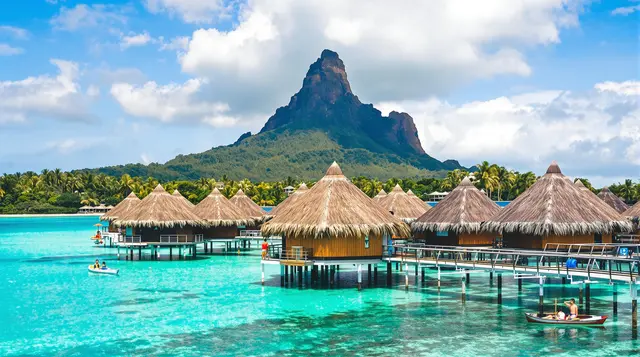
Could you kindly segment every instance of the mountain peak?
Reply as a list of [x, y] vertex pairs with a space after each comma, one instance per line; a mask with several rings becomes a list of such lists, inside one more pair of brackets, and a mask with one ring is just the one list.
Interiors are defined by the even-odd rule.
[[320, 56], [310, 67], [303, 81], [303, 86], [300, 92], [309, 91], [317, 95], [322, 99], [334, 103], [342, 96], [352, 93], [347, 77], [345, 66], [337, 53], [327, 49], [324, 49]]

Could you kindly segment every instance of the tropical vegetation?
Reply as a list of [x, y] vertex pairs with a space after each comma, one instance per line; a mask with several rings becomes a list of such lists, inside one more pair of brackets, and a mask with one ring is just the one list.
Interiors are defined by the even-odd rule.
[[[170, 192], [176, 189], [192, 202], [197, 203], [217, 186], [226, 197], [232, 197], [240, 188], [260, 206], [275, 206], [286, 198], [284, 187], [300, 185], [301, 180], [290, 177], [284, 180], [267, 182], [256, 182], [248, 180], [233, 180], [224, 175], [216, 179], [204, 177], [194, 180], [174, 180], [161, 182], [153, 177], [135, 177], [125, 174], [118, 177], [90, 172], [64, 172], [59, 169], [43, 170], [40, 174], [30, 172], [0, 175], [0, 213], [6, 214], [25, 213], [75, 213], [83, 205], [95, 206], [100, 204], [115, 205], [132, 191], [141, 198], [149, 194], [158, 183], [162, 183], [166, 190]], [[494, 200], [512, 200], [533, 184], [537, 178], [532, 172], [519, 173], [485, 161], [475, 166], [477, 170], [473, 173], [458, 169], [448, 172], [444, 178], [392, 178], [384, 181], [374, 178], [359, 176], [352, 178], [352, 182], [371, 198], [382, 189], [388, 192], [398, 183], [405, 191], [410, 189], [417, 195], [426, 201], [427, 194], [436, 191], [449, 191], [456, 187], [464, 177], [471, 176], [476, 186], [484, 191]], [[628, 179], [623, 182], [609, 186], [610, 190], [631, 205], [640, 199], [640, 182]], [[594, 192], [598, 192], [587, 179], [581, 179], [586, 186]], [[314, 183], [306, 181], [308, 187]]]

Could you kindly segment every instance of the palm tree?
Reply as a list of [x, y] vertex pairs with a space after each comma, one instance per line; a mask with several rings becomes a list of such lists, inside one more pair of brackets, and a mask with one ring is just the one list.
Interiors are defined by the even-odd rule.
[[516, 177], [512, 171], [510, 171], [503, 167], [498, 167], [497, 173], [498, 185], [498, 201], [501, 201], [501, 191], [505, 189], [511, 189], [515, 183]]
[[476, 165], [478, 171], [475, 175], [477, 183], [488, 192], [490, 199], [492, 191], [498, 187], [498, 167], [494, 164], [493, 166], [486, 161], [484, 161], [480, 164]]
[[624, 198], [626, 202], [632, 202], [632, 201], [636, 195], [636, 190], [631, 179], [626, 179], [624, 183], [621, 185], [620, 190], [620, 195]]

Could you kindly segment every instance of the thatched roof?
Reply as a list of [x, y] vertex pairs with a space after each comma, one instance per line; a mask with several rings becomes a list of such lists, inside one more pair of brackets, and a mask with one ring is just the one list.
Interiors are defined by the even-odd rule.
[[295, 192], [294, 192], [278, 205], [272, 209], [269, 213], [270, 216], [274, 216], [284, 209], [286, 207], [292, 204], [298, 200], [300, 196], [308, 191], [308, 188], [305, 183], [302, 183]]
[[393, 190], [384, 197], [377, 201], [378, 204], [386, 210], [392, 213], [395, 217], [399, 218], [408, 223], [411, 223], [421, 216], [429, 209], [425, 203], [416, 201], [416, 197], [414, 194], [413, 198], [404, 192], [400, 186], [396, 185]]
[[381, 189], [378, 194], [374, 197], [373, 198], [374, 201], [379, 202], [379, 200], [387, 196], [387, 193], [382, 189]]
[[601, 191], [597, 196], [601, 199], [611, 207], [617, 211], [617, 212], [622, 213], [629, 209], [629, 206], [621, 199], [612, 192], [610, 191], [608, 187], [604, 187]]
[[558, 165], [554, 161], [549, 167], [545, 175], [507, 206], [483, 225], [484, 230], [495, 232], [514, 232], [532, 235], [547, 235], [554, 234], [564, 236], [603, 233], [612, 233], [619, 230], [626, 231], [631, 230], [631, 224], [616, 212], [606, 211], [591, 201], [585, 194], [563, 175]]
[[616, 210], [607, 204], [588, 188], [583, 184], [581, 180], [577, 180], [574, 185], [595, 205], [599, 207], [602, 210], [610, 214], [615, 215], [619, 213]]
[[408, 196], [413, 199], [420, 204], [425, 206], [427, 209], [428, 211], [431, 207], [431, 206], [426, 204], [426, 202], [421, 199], [421, 198], [414, 194], [412, 190], [408, 190], [407, 193]]
[[128, 196], [108, 212], [101, 217], [101, 220], [112, 222], [120, 216], [125, 216], [132, 208], [140, 202], [140, 200], [132, 191]]
[[237, 207], [221, 194], [216, 187], [212, 192], [199, 203], [198, 203], [194, 209], [194, 213], [207, 222], [211, 226], [228, 226], [253, 224], [255, 222], [253, 218], [247, 216]]
[[256, 220], [263, 220], [267, 213], [240, 189], [230, 200], [232, 204], [233, 204], [242, 212], [244, 216], [249, 217]]
[[383, 209], [367, 196], [348, 179], [344, 176], [339, 166], [334, 162], [327, 171], [325, 176], [303, 195], [298, 198], [295, 202], [281, 209], [273, 219], [262, 226], [262, 233], [266, 236], [279, 234], [320, 238], [338, 237], [361, 238], [366, 235], [373, 235], [410, 236], [410, 229], [406, 224]]
[[193, 212], [192, 208], [186, 204], [183, 200], [180, 200], [166, 192], [161, 185], [158, 185], [151, 193], [137, 204], [128, 212], [124, 215], [119, 216], [113, 223], [122, 226], [147, 227], [164, 227], [187, 226], [206, 226], [207, 224]]
[[434, 232], [443, 231], [452, 231], [458, 234], [467, 233], [479, 233], [481, 230], [481, 224], [489, 219], [500, 211], [500, 207], [472, 184], [468, 177], [465, 177], [458, 186], [436, 205], [412, 223], [411, 227], [414, 232], [419, 232], [430, 231]]
[[195, 207], [195, 205], [181, 194], [176, 188], [172, 194], [172, 196], [179, 198], [184, 201], [184, 203], [188, 204], [191, 208]]
[[622, 214], [624, 215], [622, 216], [631, 217], [640, 217], [640, 201], [639, 201]]

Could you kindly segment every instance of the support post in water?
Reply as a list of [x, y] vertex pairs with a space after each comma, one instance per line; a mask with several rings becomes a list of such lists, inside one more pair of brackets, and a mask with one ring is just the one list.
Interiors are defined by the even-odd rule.
[[408, 263], [405, 263], [404, 269], [405, 275], [405, 289], [408, 290], [409, 286], [409, 276]]
[[544, 313], [544, 277], [540, 275], [539, 280], [539, 317], [542, 317]]
[[372, 276], [372, 269], [371, 264], [368, 264], [368, 280], [370, 283]]
[[585, 290], [586, 306], [586, 313], [589, 314], [590, 314], [590, 283], [587, 283], [586, 286]]
[[582, 306], [583, 304], [583, 296], [584, 286], [584, 282], [581, 282], [579, 288], [579, 305]]
[[374, 266], [374, 282], [377, 286], [378, 276], [378, 266], [377, 262]]
[[441, 284], [441, 271], [439, 265], [437, 268], [437, 283], [438, 291], [440, 290]]
[[264, 262], [263, 264], [261, 261], [261, 285], [264, 285], [265, 281]]
[[637, 287], [637, 283], [634, 279], [630, 284], [631, 291], [630, 292], [631, 299], [632, 317], [632, 329], [634, 332], [634, 336], [638, 337], [637, 336], [637, 309], [638, 311], [637, 300], [638, 294]]
[[498, 304], [501, 304], [502, 302], [502, 274], [500, 273], [498, 273], [498, 279], [497, 277], [498, 287]]
[[613, 314], [614, 316], [617, 315], [618, 303], [618, 299], [617, 284], [615, 283], [613, 283], [613, 288], [612, 286], [613, 292]]
[[522, 291], [522, 279], [520, 278], [521, 279], [517, 279], [518, 283], [518, 291]]
[[[358, 264], [357, 267], [357, 277], [358, 291], [361, 291], [362, 287], [362, 264]], [[369, 278], [370, 276], [371, 271], [370, 268], [370, 264], [369, 266]]]
[[466, 302], [466, 278], [463, 274], [461, 281], [461, 291], [462, 289], [461, 299], [463, 303]]
[[469, 284], [470, 282], [470, 274], [467, 270], [466, 277], [466, 283]]
[[387, 281], [387, 285], [389, 288], [392, 284], [392, 264], [391, 262], [387, 262], [387, 272], [386, 277]]

